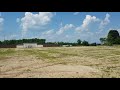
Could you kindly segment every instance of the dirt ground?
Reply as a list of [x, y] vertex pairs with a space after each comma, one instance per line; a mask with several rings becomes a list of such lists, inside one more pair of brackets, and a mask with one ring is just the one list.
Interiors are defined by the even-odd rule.
[[115, 78], [120, 77], [120, 52], [119, 54], [120, 50], [118, 47], [55, 47], [49, 48], [45, 47], [47, 48], [26, 49], [1, 49], [0, 52], [0, 78], [97, 78], [95, 77], [100, 78]]
[[30, 77], [34, 78], [38, 77], [43, 78], [52, 78], [52, 77], [54, 78], [67, 77], [65, 78], [70, 77], [83, 77], [90, 74], [91, 73], [100, 73], [100, 71], [96, 69], [92, 68], [88, 66], [78, 65], [72, 65], [68, 64], [66, 65], [59, 63], [48, 63], [41, 60], [36, 60], [35, 58], [31, 57], [26, 57], [22, 58], [12, 57], [14, 58], [6, 59], [7, 63], [5, 62], [3, 62], [3, 63], [0, 67], [1, 70], [0, 77], [7, 78], [16, 78], [14, 77], [23, 78]]

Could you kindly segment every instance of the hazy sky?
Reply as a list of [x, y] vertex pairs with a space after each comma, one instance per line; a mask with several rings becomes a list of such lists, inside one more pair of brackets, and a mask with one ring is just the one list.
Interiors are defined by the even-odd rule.
[[60, 41], [71, 42], [75, 42], [78, 40], [76, 39], [86, 40], [90, 42], [100, 42], [99, 39], [101, 37], [105, 37], [110, 29], [118, 29], [116, 30], [120, 31], [120, 13], [118, 12], [1, 12], [0, 15], [0, 40], [8, 39], [12, 39], [31, 38], [43, 38], [47, 40], [48, 41]]

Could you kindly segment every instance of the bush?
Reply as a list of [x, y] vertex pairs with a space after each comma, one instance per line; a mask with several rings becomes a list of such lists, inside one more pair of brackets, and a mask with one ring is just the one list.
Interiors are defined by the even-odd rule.
[[90, 46], [96, 46], [96, 43], [91, 43]]
[[89, 43], [87, 41], [83, 41], [82, 44], [84, 46], [89, 46]]
[[111, 43], [107, 43], [104, 45], [113, 46], [113, 44]]

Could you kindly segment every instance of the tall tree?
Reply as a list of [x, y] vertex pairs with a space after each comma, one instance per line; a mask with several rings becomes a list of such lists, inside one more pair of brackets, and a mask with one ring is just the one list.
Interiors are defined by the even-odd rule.
[[111, 44], [118, 44], [118, 40], [116, 40], [120, 38], [119, 34], [117, 30], [110, 30], [107, 37], [107, 42]]
[[89, 46], [89, 45], [88, 41], [85, 41], [85, 39], [82, 43], [83, 46]]
[[81, 45], [81, 41], [82, 42], [79, 38], [77, 41], [78, 45]]

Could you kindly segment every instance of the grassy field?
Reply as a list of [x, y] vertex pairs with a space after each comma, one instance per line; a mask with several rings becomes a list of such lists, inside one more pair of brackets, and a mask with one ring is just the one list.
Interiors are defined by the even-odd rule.
[[120, 78], [120, 46], [92, 46], [86, 47], [80, 46], [82, 47], [48, 47], [29, 49], [20, 49], [16, 48], [12, 49], [4, 49], [0, 48], [0, 78]]

